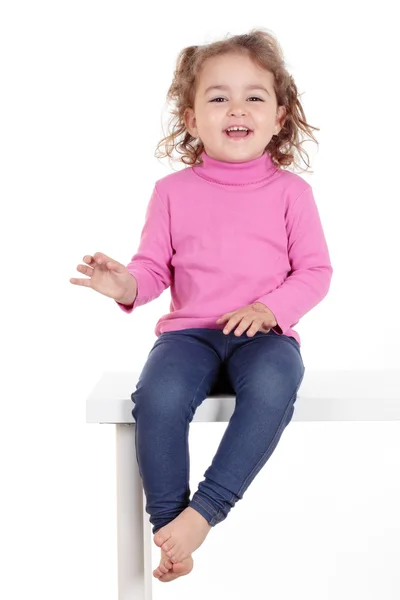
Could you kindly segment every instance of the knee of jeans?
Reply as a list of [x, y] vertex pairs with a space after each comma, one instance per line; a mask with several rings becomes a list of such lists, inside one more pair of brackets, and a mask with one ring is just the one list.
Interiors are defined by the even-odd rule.
[[251, 398], [269, 409], [285, 410], [287, 406], [288, 401], [293, 397], [296, 390], [296, 381], [293, 377], [289, 377], [284, 374], [271, 373], [270, 377], [263, 378], [254, 385], [248, 393]]
[[139, 412], [158, 419], [175, 419], [179, 417], [187, 415], [189, 406], [188, 395], [183, 390], [179, 390], [174, 386], [168, 388], [155, 382], [149, 385], [142, 385], [135, 390], [130, 396], [134, 406], [132, 410], [133, 417]]

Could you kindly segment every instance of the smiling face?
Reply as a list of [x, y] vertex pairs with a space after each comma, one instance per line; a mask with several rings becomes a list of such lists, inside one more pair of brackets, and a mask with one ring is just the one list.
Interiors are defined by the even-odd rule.
[[[285, 107], [278, 107], [273, 85], [273, 74], [257, 66], [249, 57], [239, 54], [230, 54], [207, 59], [201, 68], [193, 110], [189, 107], [185, 112], [185, 122], [187, 130], [194, 138], [201, 138], [206, 154], [215, 159], [230, 162], [243, 162], [260, 157], [274, 134], [278, 134], [284, 121]], [[224, 130], [233, 125], [243, 125], [253, 130], [245, 137], [229, 137]], [[222, 89], [210, 86], [224, 86]]]

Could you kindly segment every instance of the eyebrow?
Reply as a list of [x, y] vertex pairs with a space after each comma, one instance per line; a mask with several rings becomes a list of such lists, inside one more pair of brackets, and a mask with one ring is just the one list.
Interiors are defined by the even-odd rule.
[[[264, 91], [268, 94], [271, 95], [270, 93], [265, 87], [258, 84], [252, 85], [254, 84], [249, 84], [251, 85], [247, 85], [245, 89], [259, 89]], [[226, 90], [230, 89], [229, 86], [225, 85], [213, 85], [208, 87], [205, 91], [205, 93], [212, 89], [217, 89]]]

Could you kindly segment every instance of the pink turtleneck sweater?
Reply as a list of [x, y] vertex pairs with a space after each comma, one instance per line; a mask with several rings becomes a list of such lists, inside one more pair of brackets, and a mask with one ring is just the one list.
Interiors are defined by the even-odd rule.
[[224, 314], [255, 302], [261, 302], [271, 310], [278, 324], [273, 330], [280, 335], [292, 336], [300, 343], [300, 336], [293, 328], [305, 314], [323, 300], [329, 289], [333, 270], [321, 222], [311, 186], [299, 175], [275, 167], [268, 152], [248, 162], [236, 163], [217, 160], [202, 152], [202, 164], [182, 169], [156, 181], [148, 205], [139, 247], [127, 267], [138, 283], [137, 297], [130, 307], [117, 303], [122, 310], [128, 313], [158, 297], [167, 287], [171, 288], [170, 312], [157, 321], [154, 332], [157, 336], [166, 331], [194, 328], [224, 329], [225, 323], [216, 324], [217, 319]]

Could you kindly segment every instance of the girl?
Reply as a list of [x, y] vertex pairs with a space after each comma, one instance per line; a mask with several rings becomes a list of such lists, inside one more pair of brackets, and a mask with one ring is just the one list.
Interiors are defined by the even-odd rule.
[[[70, 279], [71, 283], [86, 286], [114, 299], [126, 313], [158, 297], [169, 285], [171, 289], [170, 312], [159, 319], [155, 328], [157, 339], [150, 352], [133, 394], [133, 414], [136, 424], [136, 453], [155, 543], [161, 550], [160, 564], [152, 574], [161, 581], [170, 581], [193, 570], [192, 553], [202, 544], [212, 527], [223, 521], [268, 460], [293, 415], [296, 396], [305, 372], [298, 333], [293, 329], [301, 317], [322, 301], [328, 292], [333, 271], [324, 234], [311, 186], [300, 176], [283, 168], [295, 164], [295, 152], [302, 153], [299, 139], [301, 130], [315, 139], [307, 123], [293, 78], [287, 72], [278, 42], [270, 33], [256, 28], [246, 35], [238, 35], [203, 46], [189, 46], [180, 52], [167, 99], [174, 100], [172, 132], [158, 144], [166, 149], [156, 157], [171, 157], [174, 149], [188, 167], [156, 181], [147, 209], [139, 248], [127, 267], [100, 252], [85, 256], [76, 269], [90, 279]], [[218, 391], [236, 395], [236, 407], [210, 467], [190, 501], [188, 433], [195, 411], [206, 397]]]

